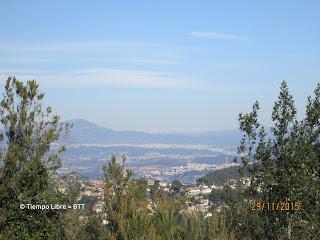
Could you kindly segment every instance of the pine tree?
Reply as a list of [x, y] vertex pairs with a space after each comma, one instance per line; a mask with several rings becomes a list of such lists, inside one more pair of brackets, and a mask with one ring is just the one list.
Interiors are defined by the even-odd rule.
[[63, 147], [53, 149], [51, 144], [59, 139], [61, 135], [68, 132], [69, 126], [60, 123], [58, 115], [53, 115], [50, 106], [44, 109], [42, 102], [44, 94], [39, 91], [39, 86], [34, 80], [24, 83], [18, 80], [14, 77], [8, 77], [0, 108], [0, 119], [3, 129], [1, 134], [0, 175], [0, 238], [7, 239], [59, 239], [63, 237], [63, 229], [60, 225], [61, 216], [61, 212], [52, 210], [37, 210], [19, 209], [24, 207], [27, 208], [25, 204], [35, 204], [39, 205], [52, 203], [57, 204], [66, 201], [65, 197], [53, 189], [50, 183], [50, 179], [53, 175], [56, 169], [60, 167], [60, 154], [66, 149]]
[[[247, 236], [253, 239], [318, 239], [320, 226], [319, 215], [319, 176], [320, 104], [320, 84], [316, 87], [313, 98], [309, 96], [305, 117], [299, 121], [296, 116], [297, 111], [294, 105], [294, 100], [288, 89], [286, 81], [281, 84], [279, 96], [273, 107], [272, 118], [274, 124], [271, 129], [271, 133], [268, 137], [265, 129], [258, 121], [259, 103], [255, 103], [251, 113], [239, 115], [240, 129], [245, 133], [239, 148], [239, 152], [242, 156], [242, 174], [251, 177], [251, 186], [247, 189], [242, 189], [241, 198], [232, 208], [229, 215], [237, 219], [230, 226], [234, 227], [237, 236], [243, 237]], [[255, 202], [274, 203], [289, 203], [294, 205], [297, 210], [282, 211], [278, 210], [250, 211], [250, 205]], [[247, 217], [241, 220], [240, 215]]]

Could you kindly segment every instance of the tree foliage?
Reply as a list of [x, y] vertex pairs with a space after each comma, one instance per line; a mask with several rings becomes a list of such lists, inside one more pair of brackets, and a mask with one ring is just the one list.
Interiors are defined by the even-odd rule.
[[[273, 125], [271, 129], [271, 136], [267, 136], [265, 129], [258, 121], [259, 102], [254, 103], [251, 113], [239, 115], [240, 128], [244, 134], [239, 147], [239, 152], [242, 156], [243, 167], [241, 173], [245, 176], [250, 176], [251, 184], [249, 188], [238, 189], [241, 193], [238, 202], [231, 207], [229, 216], [230, 227], [240, 239], [247, 237], [251, 239], [317, 239], [320, 235], [320, 194], [319, 169], [320, 149], [320, 84], [318, 84], [314, 92], [314, 96], [308, 98], [305, 116], [302, 120], [298, 120], [293, 98], [288, 89], [286, 81], [281, 84], [279, 96], [273, 107], [272, 115]], [[301, 209], [285, 211], [273, 210], [251, 211], [252, 202], [276, 203], [283, 202], [298, 204]]]
[[53, 189], [49, 179], [60, 165], [60, 155], [64, 150], [64, 146], [53, 150], [51, 144], [59, 139], [61, 135], [68, 132], [69, 126], [60, 123], [58, 115], [53, 115], [51, 107], [43, 108], [42, 101], [45, 95], [39, 91], [39, 86], [34, 80], [24, 83], [13, 77], [9, 77], [6, 83], [3, 98], [0, 104], [0, 119], [3, 129], [1, 134], [0, 171], [0, 238], [7, 239], [58, 239], [62, 237], [63, 233], [60, 223], [60, 217], [59, 212], [52, 210], [36, 210], [20, 209], [20, 204], [42, 204], [59, 203], [62, 201], [67, 201], [64, 196]]
[[122, 162], [118, 163], [115, 156], [112, 156], [110, 163], [103, 168], [105, 175], [105, 190], [106, 212], [109, 230], [108, 239], [127, 240], [132, 239], [169, 240], [173, 239], [177, 240], [212, 239], [226, 239], [228, 235], [224, 223], [225, 219], [223, 214], [216, 214], [205, 219], [201, 212], [191, 213], [186, 213], [186, 199], [183, 197], [170, 198], [168, 194], [160, 190], [156, 191], [151, 199], [147, 196], [147, 185], [145, 180], [135, 180], [131, 178], [132, 172], [124, 169], [125, 156], [122, 157]]
[[217, 170], [216, 170], [207, 174], [204, 176], [197, 179], [197, 183], [200, 184], [204, 183], [205, 184], [210, 185], [214, 185], [212, 184], [219, 186], [223, 185], [228, 181], [226, 180], [232, 179], [239, 180], [240, 176], [239, 171], [239, 167], [237, 166], [234, 166], [226, 168]]
[[177, 193], [178, 193], [180, 192], [182, 187], [182, 182], [181, 184], [180, 180], [176, 179], [172, 181], [171, 186], [171, 190], [172, 190]]

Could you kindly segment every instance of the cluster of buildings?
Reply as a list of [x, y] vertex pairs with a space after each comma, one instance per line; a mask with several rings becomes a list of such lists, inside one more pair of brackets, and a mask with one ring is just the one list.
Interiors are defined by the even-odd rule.
[[96, 200], [93, 206], [93, 210], [98, 213], [103, 211], [104, 205], [105, 207], [104, 196], [104, 184], [102, 180], [80, 181], [80, 190], [79, 195], [77, 199], [79, 202], [80, 200], [86, 197], [89, 198], [93, 198]]
[[186, 163], [185, 165], [177, 166], [166, 166], [154, 165], [150, 166], [134, 167], [132, 168], [137, 175], [147, 179], [153, 178], [158, 179], [162, 181], [169, 181], [182, 175], [188, 173], [192, 173], [196, 176], [196, 172], [200, 173], [201, 176], [204, 175], [204, 172], [208, 172], [221, 169], [226, 168], [233, 166], [237, 166], [240, 164], [234, 163], [217, 164], [197, 163]]
[[[72, 187], [73, 185], [75, 191], [78, 193], [76, 199], [77, 203], [85, 203], [85, 204], [93, 200], [94, 198], [93, 210], [96, 212], [102, 212], [105, 204], [104, 199], [104, 184], [102, 180], [84, 180], [78, 179], [76, 175], [72, 173], [68, 175], [68, 179], [60, 180], [58, 186], [58, 191], [62, 193], [67, 194], [67, 193]], [[86, 210], [86, 205], [85, 208]]]
[[[212, 215], [212, 211], [221, 211], [221, 206], [215, 206], [210, 200], [209, 196], [213, 189], [223, 189], [223, 186], [209, 185], [209, 186], [204, 184], [196, 185], [197, 184], [188, 185], [181, 183], [179, 190], [173, 189], [172, 184], [160, 180], [154, 179], [147, 179], [147, 190], [150, 194], [152, 188], [156, 187], [156, 189], [161, 191], [186, 197], [187, 201], [186, 200], [187, 207], [184, 211], [191, 213], [197, 211], [201, 211], [206, 218]], [[88, 202], [93, 199], [94, 199], [92, 207], [93, 210], [98, 213], [103, 212], [105, 204], [104, 193], [104, 182], [101, 180], [78, 180], [79, 192], [77, 199], [78, 203], [86, 203], [86, 198]], [[231, 188], [235, 189], [240, 182], [246, 186], [250, 185], [250, 178], [243, 178], [239, 180], [230, 179], [226, 182]], [[67, 186], [62, 184], [59, 188], [60, 192], [66, 193]]]
[[204, 184], [198, 185], [187, 185], [181, 183], [181, 187], [178, 192], [172, 189], [172, 185], [158, 180], [151, 179], [147, 180], [148, 186], [148, 190], [157, 183], [158, 184], [158, 188], [165, 192], [178, 194], [186, 197], [187, 201], [186, 200], [187, 207], [184, 211], [190, 213], [197, 211], [201, 211], [204, 215], [206, 217], [212, 216], [212, 210], [219, 211], [222, 209], [220, 208], [214, 208], [212, 202], [210, 202], [209, 197], [213, 189], [223, 189], [223, 186], [216, 186], [214, 185], [208, 186]]

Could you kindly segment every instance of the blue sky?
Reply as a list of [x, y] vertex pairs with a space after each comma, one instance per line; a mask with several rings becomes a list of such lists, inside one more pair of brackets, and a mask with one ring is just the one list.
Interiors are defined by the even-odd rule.
[[267, 125], [271, 125], [270, 118], [272, 104], [277, 96], [279, 86], [282, 80], [287, 80], [298, 107], [299, 116], [303, 116], [306, 99], [320, 80], [320, 1], [301, 1], [118, 1], [17, 1], [1, 0], [0, 29], [0, 77], [2, 85], [8, 75], [14, 75], [23, 80], [36, 79], [46, 94], [46, 102], [54, 108], [64, 119], [85, 118], [108, 128], [170, 132], [177, 131], [182, 132], [232, 129], [238, 127], [237, 120], [239, 112], [247, 112], [255, 100], [259, 100], [262, 106], [261, 121]]

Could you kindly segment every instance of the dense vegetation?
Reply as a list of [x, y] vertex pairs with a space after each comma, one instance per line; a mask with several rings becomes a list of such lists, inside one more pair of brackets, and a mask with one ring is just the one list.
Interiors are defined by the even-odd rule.
[[132, 172], [124, 169], [125, 156], [122, 160], [122, 164], [117, 162], [115, 156], [113, 156], [111, 162], [104, 167], [105, 181], [106, 216], [109, 223], [109, 230], [107, 239], [191, 239], [189, 240], [198, 239], [226, 239], [228, 235], [224, 225], [225, 219], [225, 214], [217, 214], [211, 217], [205, 219], [200, 212], [193, 214], [185, 212], [186, 206], [186, 199], [182, 197], [171, 198], [164, 192], [160, 190], [153, 192], [151, 197], [152, 201], [148, 198], [146, 189], [147, 187], [146, 181], [142, 180], [131, 180]]
[[[319, 239], [320, 229], [320, 83], [316, 88], [313, 96], [308, 98], [305, 116], [301, 121], [297, 119], [293, 98], [290, 94], [286, 82], [282, 83], [278, 99], [274, 105], [272, 116], [274, 124], [271, 129], [273, 137], [268, 139], [265, 128], [258, 122], [259, 103], [255, 103], [250, 113], [239, 115], [240, 128], [244, 134], [238, 149], [242, 164], [240, 168], [232, 168], [210, 174], [202, 178], [199, 182], [223, 184], [227, 178], [248, 177], [251, 184], [233, 186], [226, 184], [224, 188], [214, 190], [209, 196], [214, 208], [220, 206], [221, 212], [213, 212], [212, 216], [206, 217], [199, 211], [187, 212], [187, 198], [180, 194], [182, 185], [178, 180], [173, 183], [170, 192], [161, 191], [157, 183], [147, 191], [148, 186], [145, 180], [132, 179], [133, 173], [125, 168], [125, 155], [120, 163], [114, 155], [110, 162], [104, 166], [104, 190], [105, 212], [95, 213], [90, 208], [81, 212], [77, 211], [36, 210], [20, 209], [21, 204], [33, 203], [38, 204], [75, 203], [79, 188], [77, 178], [65, 178], [69, 186], [64, 195], [57, 190], [55, 174], [60, 165], [60, 154], [64, 151], [64, 147], [52, 148], [52, 144], [68, 131], [69, 126], [61, 124], [58, 116], [53, 115], [50, 107], [43, 109], [42, 102], [44, 96], [40, 91], [35, 81], [22, 82], [10, 77], [7, 81], [0, 109], [0, 121], [4, 128], [4, 135], [1, 135], [2, 145], [0, 157], [0, 239], [108, 239], [112, 240], [159, 239], [201, 239], [205, 240], [217, 239]], [[262, 203], [276, 204], [281, 202], [290, 203], [300, 208], [286, 210], [261, 208]], [[87, 216], [80, 219], [80, 214]], [[85, 198], [81, 201], [91, 202]]]
[[231, 167], [222, 169], [214, 171], [205, 175], [206, 176], [200, 177], [201, 178], [197, 179], [197, 183], [201, 184], [202, 183], [209, 185], [213, 185], [212, 184], [219, 186], [223, 185], [228, 181], [226, 180], [232, 179], [239, 180], [240, 176], [239, 169], [241, 168], [237, 166], [233, 166]]
[[2, 142], [0, 154], [0, 236], [1, 239], [59, 239], [63, 237], [63, 228], [61, 228], [62, 217], [57, 211], [49, 210], [20, 210], [21, 204], [56, 204], [70, 201], [67, 197], [56, 190], [49, 180], [56, 170], [60, 165], [60, 160], [59, 155], [64, 151], [64, 147], [60, 147], [54, 151], [50, 151], [50, 144], [59, 139], [60, 135], [68, 131], [68, 126], [59, 123], [59, 116], [53, 115], [50, 107], [43, 109], [41, 101], [43, 100], [44, 94], [40, 93], [37, 85], [35, 81], [29, 81], [25, 84], [11, 77], [7, 80], [0, 110], [0, 121], [4, 129], [4, 134], [0, 135]]
[[[241, 187], [231, 193], [230, 202], [227, 222], [230, 230], [234, 232], [238, 239], [319, 239], [320, 233], [320, 129], [320, 84], [318, 84], [314, 92], [314, 96], [310, 96], [307, 101], [305, 115], [302, 120], [298, 120], [293, 98], [290, 94], [286, 82], [282, 82], [279, 96], [273, 107], [272, 118], [274, 124], [271, 129], [273, 135], [272, 139], [267, 137], [265, 128], [258, 121], [259, 102], [254, 103], [251, 113], [239, 115], [240, 128], [244, 134], [238, 150], [242, 157], [243, 166], [240, 173], [244, 176], [251, 176], [251, 183], [249, 188]], [[297, 206], [286, 210], [278, 207], [279, 203], [289, 203], [289, 206]], [[257, 206], [258, 202], [260, 210]]]

